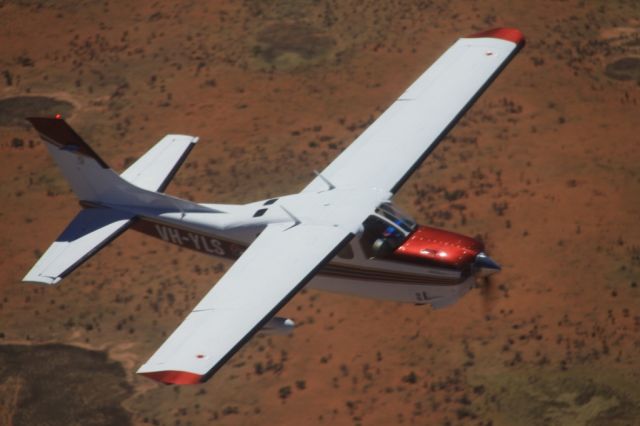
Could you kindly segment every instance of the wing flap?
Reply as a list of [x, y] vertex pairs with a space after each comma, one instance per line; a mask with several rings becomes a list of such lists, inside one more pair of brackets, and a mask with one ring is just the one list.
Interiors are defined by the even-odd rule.
[[310, 225], [272, 224], [267, 227], [147, 362], [137, 372], [162, 382], [179, 384], [205, 381], [281, 308], [291, 298], [304, 286], [320, 267], [331, 259], [353, 236], [350, 232], [339, 227]]
[[321, 173], [322, 177], [314, 179], [303, 191], [317, 192], [326, 189], [326, 179], [338, 188], [374, 188], [396, 192], [414, 170], [435, 147], [499, 73], [524, 43], [518, 30], [500, 29], [460, 39], [450, 48], [401, 95], [391, 106]]
[[50, 284], [56, 284], [65, 276], [127, 229], [133, 215], [112, 210], [97, 208], [89, 208], [80, 212], [40, 258], [23, 279], [23, 281]]

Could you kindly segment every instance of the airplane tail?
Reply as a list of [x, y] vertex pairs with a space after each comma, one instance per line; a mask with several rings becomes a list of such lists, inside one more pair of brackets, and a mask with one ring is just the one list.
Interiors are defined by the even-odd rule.
[[124, 172], [120, 175], [114, 172], [64, 120], [57, 118], [27, 118], [45, 141], [50, 153], [68, 181], [84, 209], [76, 216], [25, 276], [23, 281], [51, 284], [55, 284], [128, 228], [136, 216], [136, 212], [143, 209], [158, 212], [217, 212], [207, 207], [162, 193], [198, 139], [190, 136], [178, 135], [167, 135]]
[[142, 207], [166, 210], [210, 211], [203, 206], [156, 192], [163, 191], [196, 142], [197, 138], [181, 135], [168, 135], [120, 175], [114, 172], [64, 120], [59, 118], [28, 118], [45, 142], [48, 150], [70, 184], [74, 192], [82, 202], [99, 205]]

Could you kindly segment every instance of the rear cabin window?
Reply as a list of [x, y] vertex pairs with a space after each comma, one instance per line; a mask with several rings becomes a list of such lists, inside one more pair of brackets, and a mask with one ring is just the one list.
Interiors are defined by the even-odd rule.
[[258, 217], [262, 216], [266, 213], [267, 209], [265, 208], [257, 210], [254, 214], [253, 217]]

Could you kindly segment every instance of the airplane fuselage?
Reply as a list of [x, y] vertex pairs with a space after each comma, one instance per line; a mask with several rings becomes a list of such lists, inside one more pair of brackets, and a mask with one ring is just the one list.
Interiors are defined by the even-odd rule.
[[[483, 250], [482, 244], [474, 239], [451, 232], [418, 225], [401, 246], [383, 256], [378, 256], [370, 251], [371, 244], [364, 230], [360, 233], [326, 265], [320, 269], [306, 287], [363, 297], [419, 304], [429, 304], [436, 309], [452, 304], [469, 291], [475, 283], [475, 274], [472, 266], [475, 256]], [[181, 217], [139, 216], [132, 225], [132, 229], [174, 245], [209, 255], [236, 260], [266, 226], [261, 223], [227, 227], [216, 225], [217, 214], [211, 214], [211, 222], [199, 215], [194, 221], [189, 213]]]

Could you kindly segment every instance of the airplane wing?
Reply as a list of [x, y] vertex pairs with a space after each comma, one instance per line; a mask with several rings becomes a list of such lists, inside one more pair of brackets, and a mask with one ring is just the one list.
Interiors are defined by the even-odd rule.
[[375, 188], [395, 193], [404, 182], [429, 154], [525, 43], [523, 36], [517, 29], [500, 28], [461, 38], [451, 47], [423, 74], [368, 128], [314, 180], [302, 192], [317, 192], [327, 189], [327, 181], [337, 188]]
[[168, 384], [193, 384], [206, 381], [210, 377], [299, 290], [306, 284], [320, 267], [331, 259], [354, 235], [340, 226], [289, 224], [269, 224], [264, 230], [149, 360], [139, 369], [137, 373]]
[[[375, 122], [315, 179], [302, 192], [286, 199], [287, 212], [296, 223], [270, 224], [137, 373], [168, 384], [192, 384], [206, 381], [301, 288], [307, 283], [319, 268], [330, 260], [353, 236], [355, 231], [380, 202], [389, 198], [401, 185], [486, 88], [524, 43], [521, 32], [513, 29], [497, 29], [460, 39], [435, 63]], [[327, 187], [335, 187], [336, 191], [327, 191]]]

